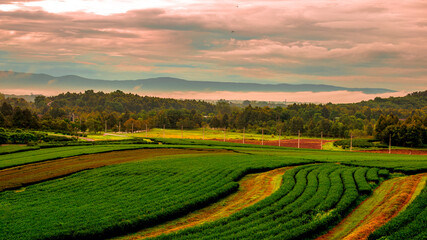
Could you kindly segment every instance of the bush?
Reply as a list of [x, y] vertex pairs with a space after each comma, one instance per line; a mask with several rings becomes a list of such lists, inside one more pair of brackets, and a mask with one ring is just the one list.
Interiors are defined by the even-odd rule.
[[19, 131], [20, 132], [16, 132], [9, 135], [9, 140], [11, 143], [22, 144], [26, 144], [29, 142], [33, 141], [37, 141], [38, 140], [36, 136], [33, 134], [32, 133]]
[[6, 133], [2, 132], [0, 132], [0, 144], [4, 144], [8, 142], [8, 135]]
[[[373, 147], [376, 145], [368, 139], [353, 139], [352, 145], [353, 147], [364, 148], [368, 148]], [[351, 140], [347, 139], [343, 140], [335, 141], [334, 144], [335, 147], [341, 146], [343, 149], [348, 148], [350, 148], [350, 144]]]

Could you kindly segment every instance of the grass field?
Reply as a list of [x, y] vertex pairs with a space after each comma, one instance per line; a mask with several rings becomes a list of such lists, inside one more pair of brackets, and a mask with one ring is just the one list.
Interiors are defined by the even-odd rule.
[[[224, 131], [221, 129], [215, 129], [205, 128], [203, 131], [203, 128], [190, 130], [186, 129], [182, 131], [179, 129], [164, 129], [154, 128], [149, 130], [147, 134], [145, 131], [137, 133], [128, 133], [124, 135], [129, 136], [143, 137], [158, 138], [176, 138], [199, 139], [215, 139], [224, 140]], [[257, 140], [261, 141], [262, 139], [267, 141], [272, 140], [278, 140], [280, 136], [272, 134], [264, 134], [252, 133], [244, 132], [245, 139], [250, 140]], [[241, 140], [243, 137], [243, 132], [239, 132], [225, 131], [225, 139], [237, 139]], [[288, 136], [282, 135], [280, 139], [297, 139], [297, 136]], [[333, 138], [323, 138], [326, 140], [333, 140]], [[309, 139], [314, 138], [304, 136], [304, 138]]]
[[[423, 179], [404, 189], [414, 189], [411, 194], [400, 194], [396, 191], [374, 191], [375, 187], [387, 178], [392, 178], [384, 182], [385, 186], [397, 176], [407, 179], [417, 173], [427, 172], [427, 160], [426, 156], [406, 155], [387, 155], [366, 153], [286, 148], [192, 139], [168, 139], [156, 138], [163, 144], [125, 144], [78, 146], [30, 150], [0, 155], [0, 181], [9, 184], [0, 191], [0, 239], [102, 239], [114, 237], [126, 237], [131, 239], [149, 236], [166, 239], [312, 239], [327, 233], [365, 199], [371, 201], [370, 205], [379, 206], [385, 197], [390, 200], [405, 195], [407, 199], [414, 199], [412, 205], [396, 208], [395, 214], [406, 208], [415, 223], [404, 220], [409, 229], [422, 229], [422, 216], [417, 217], [425, 205], [419, 204], [426, 191], [417, 186], [424, 183]], [[262, 198], [256, 201], [240, 193], [246, 174], [266, 172], [273, 169], [297, 165], [279, 174], [275, 180], [253, 180], [252, 188], [271, 184], [273, 190], [261, 194], [259, 190], [253, 190], [249, 195], [262, 194]], [[365, 226], [362, 232], [367, 236], [373, 231], [388, 224], [388, 220], [369, 230], [365, 225], [356, 223], [362, 219], [383, 215], [374, 213], [367, 216], [356, 214], [357, 218], [346, 225], [345, 235], [349, 236], [357, 231], [355, 225]], [[222, 209], [229, 209], [222, 214], [216, 214]], [[392, 227], [397, 234], [400, 228]], [[385, 206], [395, 206], [390, 201]], [[166, 228], [176, 229], [169, 231], [162, 231]], [[411, 181], [402, 181], [402, 186]], [[169, 233], [159, 237], [158, 233]]]

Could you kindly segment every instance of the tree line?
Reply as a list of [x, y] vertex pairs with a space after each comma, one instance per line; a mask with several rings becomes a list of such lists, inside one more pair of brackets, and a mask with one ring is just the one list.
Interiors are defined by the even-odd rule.
[[66, 132], [102, 132], [106, 127], [108, 131], [128, 131], [145, 130], [145, 128], [179, 128], [190, 129], [202, 127], [223, 128], [233, 131], [243, 131], [270, 134], [295, 135], [299, 132], [303, 135], [316, 137], [322, 134], [326, 137], [347, 138], [351, 135], [358, 137], [373, 136], [387, 143], [391, 134], [394, 140], [393, 145], [410, 146], [421, 146], [426, 143], [427, 105], [421, 104], [427, 101], [427, 91], [413, 93], [401, 98], [378, 98], [370, 101], [352, 104], [294, 104], [286, 106], [267, 107], [251, 106], [241, 107], [224, 100], [220, 100], [214, 104], [197, 100], [182, 100], [143, 96], [123, 92], [118, 90], [110, 93], [98, 92], [89, 89], [83, 93], [65, 93], [50, 97], [37, 96], [34, 102], [28, 102], [22, 99], [0, 97], [0, 127], [31, 129]]

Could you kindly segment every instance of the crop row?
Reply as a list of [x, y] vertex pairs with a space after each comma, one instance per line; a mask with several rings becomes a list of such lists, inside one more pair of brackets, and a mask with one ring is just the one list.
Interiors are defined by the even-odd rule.
[[121, 150], [127, 150], [143, 148], [143, 146], [139, 145], [132, 144], [124, 145], [106, 145], [84, 146], [70, 146], [66, 147], [54, 148], [38, 149], [29, 151], [12, 153], [10, 154], [0, 155], [0, 169], [31, 163], [49, 160], [67, 157], [80, 155], [114, 151]]
[[298, 167], [288, 171], [283, 176], [283, 183], [280, 189], [268, 198], [229, 217], [215, 222], [207, 223], [197, 227], [186, 229], [176, 233], [157, 237], [161, 239], [299, 239], [313, 236], [318, 232], [326, 229], [335, 222], [352, 207], [360, 195], [364, 194], [369, 189], [362, 189], [363, 184], [367, 184], [366, 173], [368, 168], [347, 167], [334, 164], [319, 164]]
[[394, 218], [385, 225], [374, 232], [367, 238], [371, 240], [379, 239], [383, 238], [392, 240], [403, 239], [426, 239], [427, 235], [427, 186], [422, 191], [412, 203], [408, 207], [405, 211], [401, 212], [398, 216]]
[[216, 154], [214, 155], [199, 155], [138, 161], [108, 166], [77, 173], [70, 176], [29, 186], [23, 191], [5, 191], [0, 193], [0, 239], [101, 239], [130, 232], [170, 220], [206, 206], [238, 189], [237, 179], [248, 173], [285, 166], [311, 162], [304, 160], [289, 160], [283, 157], [259, 156], [240, 154]]

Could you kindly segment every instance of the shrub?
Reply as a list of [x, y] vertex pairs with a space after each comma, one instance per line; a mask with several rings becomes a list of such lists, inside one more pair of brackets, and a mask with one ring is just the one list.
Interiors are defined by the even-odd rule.
[[[352, 145], [353, 147], [364, 148], [368, 148], [373, 147], [376, 145], [372, 142], [371, 142], [367, 139], [353, 139]], [[334, 146], [336, 147], [340, 146], [345, 149], [346, 148], [350, 148], [350, 144], [351, 140], [347, 139], [343, 140], [336, 141], [334, 142]]]

